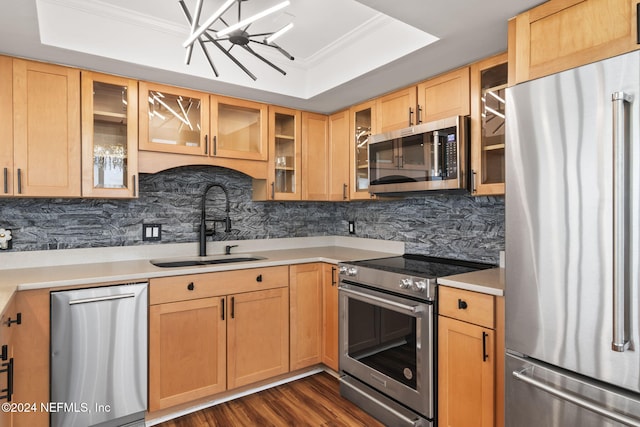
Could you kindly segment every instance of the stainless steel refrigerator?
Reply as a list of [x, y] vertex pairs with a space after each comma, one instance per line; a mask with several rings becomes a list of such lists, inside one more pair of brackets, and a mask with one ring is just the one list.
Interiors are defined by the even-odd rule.
[[514, 86], [507, 90], [506, 229], [506, 423], [511, 427], [640, 425], [640, 326], [639, 319], [640, 207], [640, 52], [634, 52]]

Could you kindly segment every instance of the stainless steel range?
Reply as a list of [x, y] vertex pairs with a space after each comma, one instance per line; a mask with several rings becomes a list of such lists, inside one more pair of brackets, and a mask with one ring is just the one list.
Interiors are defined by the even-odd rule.
[[433, 426], [436, 417], [435, 362], [436, 348], [435, 329], [436, 278], [494, 267], [493, 265], [417, 255], [406, 254], [402, 256], [359, 261], [339, 264], [340, 284], [339, 288], [340, 320], [340, 393], [388, 426]]

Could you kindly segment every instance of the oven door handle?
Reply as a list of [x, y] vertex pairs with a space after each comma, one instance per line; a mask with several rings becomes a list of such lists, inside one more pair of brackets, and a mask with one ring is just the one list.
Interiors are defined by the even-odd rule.
[[425, 310], [424, 306], [419, 304], [414, 306], [412, 305], [408, 305], [392, 301], [386, 299], [350, 289], [341, 286], [338, 290], [353, 298], [365, 302], [375, 302], [379, 306], [408, 314], [415, 317], [420, 317]]

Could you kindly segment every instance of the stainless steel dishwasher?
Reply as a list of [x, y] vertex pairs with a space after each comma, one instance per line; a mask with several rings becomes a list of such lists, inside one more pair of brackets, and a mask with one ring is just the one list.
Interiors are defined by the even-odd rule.
[[52, 427], [125, 426], [144, 426], [144, 416], [147, 405], [147, 283], [136, 283], [75, 290], [51, 292], [51, 388], [50, 419]]

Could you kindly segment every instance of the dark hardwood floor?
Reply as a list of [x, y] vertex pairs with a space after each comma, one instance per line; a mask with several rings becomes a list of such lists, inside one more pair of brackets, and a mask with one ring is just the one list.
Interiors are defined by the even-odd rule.
[[322, 372], [318, 374], [218, 405], [160, 424], [159, 427], [236, 427], [303, 426], [342, 427], [349, 426], [382, 427], [383, 425], [350, 402], [339, 395], [338, 380], [327, 373]]

